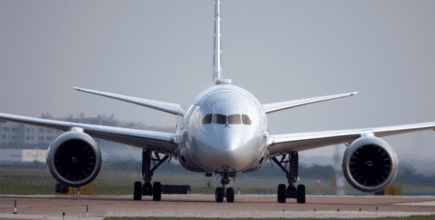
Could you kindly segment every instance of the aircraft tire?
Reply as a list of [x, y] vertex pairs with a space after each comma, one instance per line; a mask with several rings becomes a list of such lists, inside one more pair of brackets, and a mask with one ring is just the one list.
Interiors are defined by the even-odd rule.
[[144, 184], [143, 187], [142, 195], [153, 195], [152, 192], [152, 184], [148, 182]]
[[60, 193], [60, 189], [61, 185], [58, 183], [56, 183], [55, 186], [55, 193]]
[[385, 189], [382, 190], [378, 192], [375, 192], [374, 195], [385, 195]]
[[153, 200], [156, 201], [160, 201], [161, 199], [161, 183], [159, 182], [154, 182], [153, 193]]
[[234, 190], [231, 186], [230, 188], [227, 188], [226, 193], [226, 198], [228, 203], [233, 203], [234, 201]]
[[138, 181], [134, 183], [134, 194], [133, 199], [136, 201], [141, 200], [142, 196], [142, 185], [140, 181]]
[[301, 184], [297, 186], [297, 203], [305, 203], [306, 194], [305, 189], [305, 185]]
[[286, 201], [286, 197], [287, 191], [286, 193], [286, 188], [285, 184], [279, 184], [278, 186], [278, 190], [277, 194], [278, 198], [277, 197], [278, 203], [285, 203]]
[[221, 203], [223, 202], [224, 192], [222, 187], [217, 187], [215, 192], [215, 196], [216, 202]]
[[69, 190], [69, 187], [65, 185], [60, 184], [60, 185], [59, 189], [61, 194], [66, 194], [64, 195], [68, 194]]
[[297, 191], [296, 187], [292, 184], [290, 184], [287, 189], [287, 193], [286, 198], [297, 198]]

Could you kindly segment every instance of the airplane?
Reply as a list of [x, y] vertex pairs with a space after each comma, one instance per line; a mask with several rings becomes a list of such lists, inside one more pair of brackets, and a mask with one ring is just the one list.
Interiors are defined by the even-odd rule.
[[[162, 185], [157, 180], [151, 184], [153, 173], [161, 164], [171, 158], [177, 160], [185, 170], [206, 174], [204, 176], [220, 175], [222, 187], [217, 187], [215, 191], [215, 199], [219, 204], [226, 198], [226, 202], [233, 203], [235, 198], [234, 189], [226, 186], [238, 174], [258, 171], [268, 161], [274, 162], [283, 170], [288, 181], [288, 185], [278, 184], [277, 202], [285, 203], [288, 198], [296, 199], [297, 203], [305, 203], [306, 199], [305, 185], [301, 184], [297, 185], [298, 179], [299, 152], [332, 145], [343, 144], [347, 147], [343, 157], [342, 169], [347, 182], [355, 188], [363, 192], [370, 193], [381, 191], [391, 184], [397, 174], [398, 160], [393, 148], [380, 137], [426, 130], [435, 130], [435, 122], [372, 128], [284, 134], [269, 134], [267, 115], [279, 111], [320, 102], [353, 96], [355, 92], [282, 102], [263, 104], [252, 94], [243, 88], [233, 85], [231, 80], [222, 78], [221, 53], [220, 0], [215, 0], [214, 26], [213, 85], [202, 90], [193, 98], [187, 108], [183, 108], [178, 104], [157, 101], [80, 88], [74, 86], [75, 90], [123, 101], [162, 111], [177, 116], [176, 133], [170, 133], [106, 126], [75, 123], [0, 113], [0, 122], [14, 122], [60, 130], [65, 132], [50, 144], [46, 159], [46, 163], [53, 178], [62, 186], [81, 187], [90, 183], [98, 176], [102, 163], [101, 151], [94, 138], [106, 140], [128, 145], [142, 149], [142, 176], [144, 184], [140, 181], [134, 183], [133, 200], [141, 200], [143, 195], [152, 196], [154, 201], [161, 201]], [[151, 161], [158, 161], [152, 168]], [[162, 159], [159, 154], [165, 155]]]

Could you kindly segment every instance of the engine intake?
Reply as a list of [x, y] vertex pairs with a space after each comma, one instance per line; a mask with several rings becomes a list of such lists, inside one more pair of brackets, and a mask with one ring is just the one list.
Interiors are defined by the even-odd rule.
[[50, 146], [47, 155], [47, 164], [51, 174], [59, 183], [72, 187], [79, 187], [87, 184], [93, 181], [99, 173], [102, 163], [102, 158], [100, 149], [94, 139], [84, 132], [70, 131], [58, 137]]
[[343, 159], [343, 172], [346, 179], [354, 188], [364, 192], [377, 192], [382, 190], [392, 183], [397, 173], [397, 164], [398, 162], [397, 157], [394, 151], [386, 142], [379, 138], [372, 136], [360, 138], [353, 142], [346, 150]]

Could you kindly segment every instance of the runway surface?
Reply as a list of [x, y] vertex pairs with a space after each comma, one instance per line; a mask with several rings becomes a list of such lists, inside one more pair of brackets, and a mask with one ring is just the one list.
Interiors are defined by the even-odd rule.
[[[342, 218], [422, 215], [435, 214], [435, 197], [386, 196], [307, 196], [305, 204], [298, 204], [295, 199], [288, 199], [286, 204], [277, 203], [276, 195], [236, 195], [234, 203], [216, 203], [213, 195], [162, 195], [162, 200], [158, 202], [153, 201], [151, 196], [144, 196], [141, 201], [133, 201], [132, 195], [112, 196], [22, 196], [0, 195], [0, 219], [18, 218], [23, 219], [61, 219], [63, 211], [66, 215], [64, 219], [76, 219], [86, 217], [86, 204], [89, 208], [89, 219], [102, 219], [109, 216], [150, 216], [160, 217], [164, 216], [185, 217], [252, 217], [267, 218], [312, 217], [335, 217]], [[14, 215], [14, 203], [17, 199], [17, 210], [18, 214]]]

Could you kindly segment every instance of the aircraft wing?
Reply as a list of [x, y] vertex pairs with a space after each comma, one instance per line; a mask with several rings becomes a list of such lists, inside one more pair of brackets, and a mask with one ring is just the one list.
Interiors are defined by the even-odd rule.
[[172, 114], [177, 115], [183, 116], [184, 115], [184, 111], [180, 106], [179, 104], [176, 104], [164, 102], [145, 99], [127, 96], [122, 95], [99, 91], [86, 89], [75, 87], [73, 87], [75, 90], [88, 93], [102, 96], [119, 100], [151, 108]]
[[346, 93], [334, 95], [331, 95], [319, 97], [304, 99], [296, 100], [281, 102], [264, 104], [262, 105], [264, 109], [267, 114], [287, 109], [301, 106], [309, 104], [321, 102], [350, 96], [357, 94], [359, 92], [352, 92], [350, 93]]
[[294, 151], [303, 151], [337, 144], [350, 143], [364, 135], [370, 135], [372, 134], [377, 137], [381, 137], [412, 132], [426, 130], [435, 130], [435, 122], [429, 122], [425, 123], [411, 124], [405, 125], [359, 129], [313, 132], [300, 133], [276, 135], [271, 135], [268, 148], [270, 153], [270, 157], [278, 156], [284, 154]]
[[43, 127], [64, 131], [68, 131], [72, 128], [78, 127], [83, 129], [84, 132], [95, 138], [111, 141], [136, 147], [149, 149], [172, 156], [177, 147], [177, 135], [172, 133], [159, 132], [135, 129], [124, 128], [108, 126], [85, 124], [37, 118], [0, 113], [0, 122], [5, 122], [7, 121], [26, 124]]

